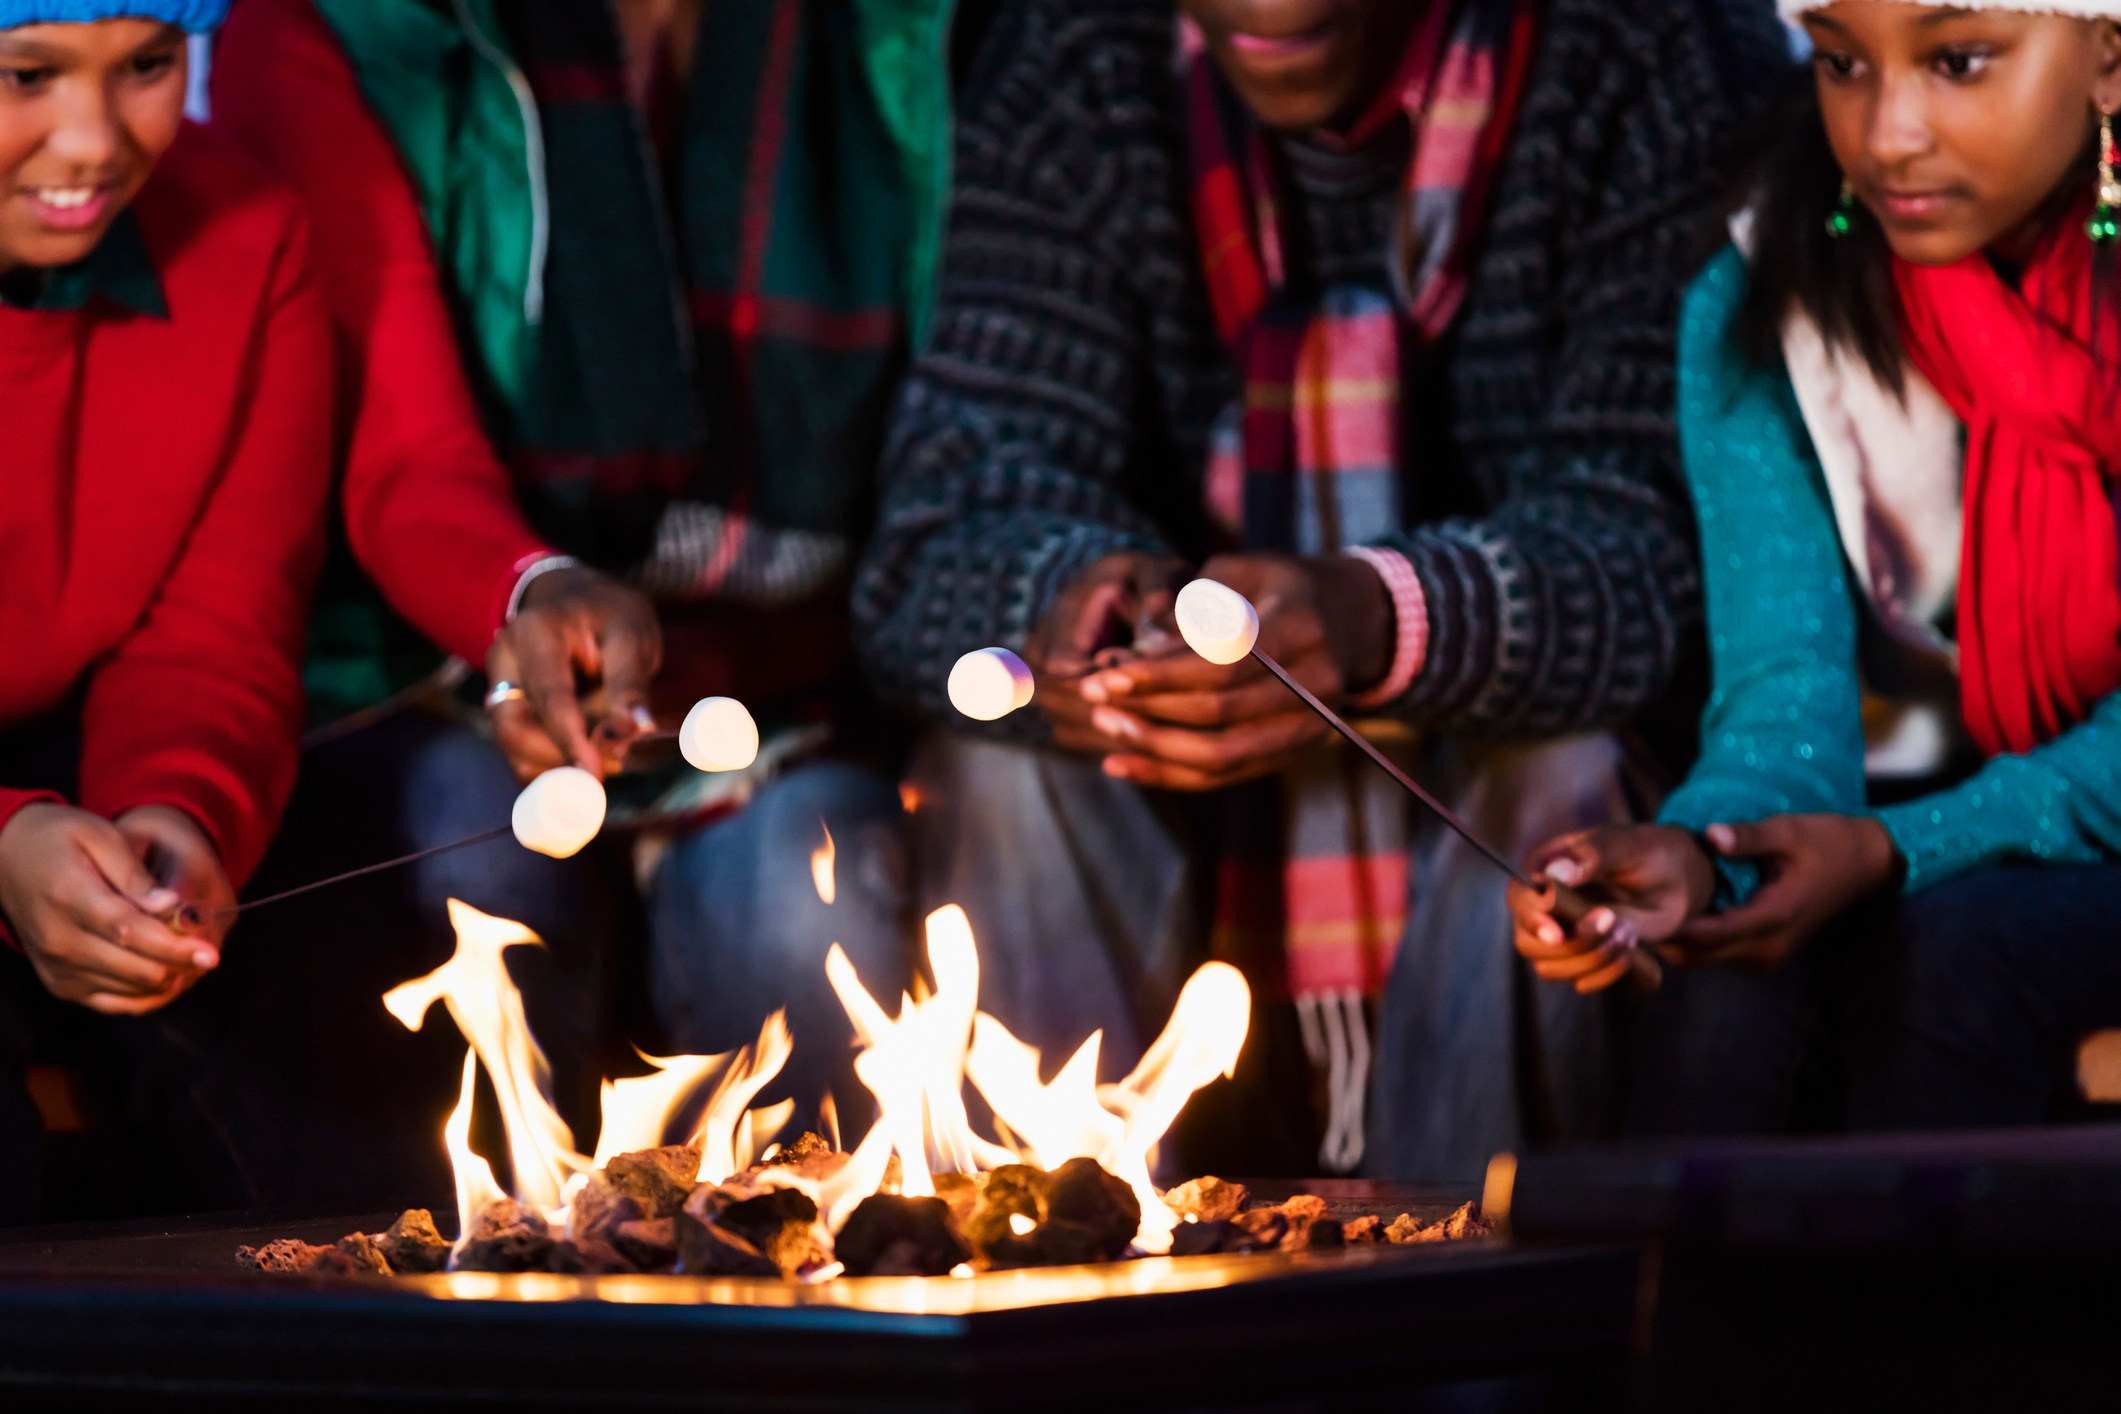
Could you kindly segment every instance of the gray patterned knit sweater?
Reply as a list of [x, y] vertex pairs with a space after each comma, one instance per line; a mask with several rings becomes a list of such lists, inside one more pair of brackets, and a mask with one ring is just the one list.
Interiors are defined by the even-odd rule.
[[[1658, 695], [1701, 608], [1692, 527], [1674, 431], [1676, 307], [1720, 180], [1724, 144], [1787, 64], [1785, 41], [1767, 6], [1754, 0], [1551, 0], [1522, 109], [1493, 201], [1468, 302], [1424, 389], [1412, 389], [1419, 467], [1405, 497], [1412, 525], [1392, 542], [1418, 569], [1431, 611], [1427, 666], [1395, 710], [1418, 723], [1529, 736], [1623, 720]], [[1101, 556], [1124, 549], [1203, 555], [1199, 487], [1211, 423], [1238, 390], [1196, 270], [1170, 0], [1020, 0], [997, 26], [960, 96], [955, 203], [932, 341], [904, 387], [885, 455], [879, 523], [854, 588], [863, 660], [886, 694], [940, 715], [947, 672], [959, 654], [989, 644], [1019, 646], [1062, 587]]]

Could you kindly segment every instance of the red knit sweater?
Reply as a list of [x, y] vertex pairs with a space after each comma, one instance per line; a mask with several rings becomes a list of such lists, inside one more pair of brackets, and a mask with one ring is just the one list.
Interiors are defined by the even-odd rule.
[[345, 451], [341, 502], [351, 550], [392, 606], [443, 648], [480, 666], [520, 571], [549, 551], [522, 520], [506, 475], [489, 446], [467, 384], [417, 199], [389, 137], [368, 109], [337, 40], [307, 0], [243, 0], [217, 38], [211, 92], [214, 124], [305, 200], [313, 219], [313, 260], [330, 310], [338, 356], [339, 440]]
[[[0, 729], [53, 710], [82, 688], [81, 806], [108, 816], [152, 802], [184, 808], [204, 827], [237, 882], [257, 864], [292, 786], [302, 708], [299, 667], [308, 599], [321, 558], [330, 451], [329, 326], [307, 270], [305, 221], [294, 198], [268, 185], [213, 134], [187, 125], [132, 208], [164, 289], [169, 320], [131, 313], [98, 298], [79, 311], [0, 310], [0, 427], [7, 430], [0, 512]], [[0, 825], [38, 795], [0, 785]]]

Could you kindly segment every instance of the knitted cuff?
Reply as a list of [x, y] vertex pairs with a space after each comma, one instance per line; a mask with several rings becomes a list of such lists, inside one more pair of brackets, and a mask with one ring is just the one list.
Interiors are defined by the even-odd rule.
[[581, 562], [573, 557], [544, 551], [538, 552], [536, 557], [526, 556], [517, 562], [518, 573], [505, 608], [502, 624], [510, 623], [519, 613], [523, 598], [532, 582], [542, 574], [556, 569], [578, 567]]
[[1352, 547], [1343, 553], [1366, 562], [1379, 574], [1392, 601], [1395, 615], [1396, 637], [1394, 656], [1386, 675], [1376, 686], [1350, 699], [1350, 705], [1358, 709], [1373, 709], [1400, 698], [1410, 689], [1425, 662], [1430, 630], [1425, 594], [1419, 578], [1407, 558], [1395, 551], [1376, 547]]

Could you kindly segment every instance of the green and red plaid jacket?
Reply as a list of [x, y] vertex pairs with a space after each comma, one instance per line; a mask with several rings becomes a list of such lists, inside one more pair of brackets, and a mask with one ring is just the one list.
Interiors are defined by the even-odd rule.
[[663, 599], [785, 605], [839, 583], [852, 545], [866, 532], [887, 403], [927, 313], [948, 190], [950, 0], [770, 0], [706, 7], [692, 74], [660, 149], [626, 90], [619, 37], [603, 0], [313, 0], [345, 49], [369, 104], [394, 140], [418, 195], [491, 428], [534, 528], [561, 549], [640, 582]]

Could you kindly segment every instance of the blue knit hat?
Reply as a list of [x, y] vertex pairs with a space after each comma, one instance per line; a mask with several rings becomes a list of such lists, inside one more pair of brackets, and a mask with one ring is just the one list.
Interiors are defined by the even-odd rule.
[[33, 24], [89, 22], [114, 18], [136, 18], [160, 20], [196, 33], [211, 30], [224, 21], [231, 0], [0, 0], [0, 30]]

